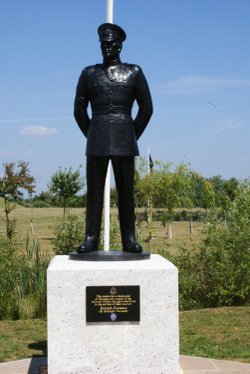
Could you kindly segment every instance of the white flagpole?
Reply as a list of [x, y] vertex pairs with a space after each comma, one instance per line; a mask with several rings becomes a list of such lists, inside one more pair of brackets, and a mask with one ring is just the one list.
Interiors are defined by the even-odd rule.
[[[147, 223], [150, 224], [150, 196], [148, 196], [147, 205]], [[147, 163], [148, 171], [148, 175], [150, 175], [150, 147], [148, 147], [147, 150]]]
[[106, 0], [106, 19], [107, 23], [113, 23], [113, 0]]
[[[110, 181], [111, 175], [110, 177], [111, 170], [110, 172], [111, 165], [110, 167], [110, 162], [109, 160], [107, 171], [104, 194], [104, 251], [109, 251], [110, 247]], [[107, 23], [113, 23], [113, 0], [106, 0], [106, 19]]]

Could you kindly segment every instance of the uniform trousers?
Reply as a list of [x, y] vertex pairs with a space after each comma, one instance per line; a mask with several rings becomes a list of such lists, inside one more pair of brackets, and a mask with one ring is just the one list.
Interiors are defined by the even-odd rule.
[[124, 249], [130, 242], [135, 240], [135, 225], [134, 202], [134, 156], [109, 156], [105, 157], [93, 156], [87, 156], [87, 202], [86, 225], [86, 237], [89, 237], [95, 244], [98, 248], [102, 215], [104, 189], [107, 170], [109, 160], [111, 160], [118, 194], [118, 202], [120, 226], [123, 248]]

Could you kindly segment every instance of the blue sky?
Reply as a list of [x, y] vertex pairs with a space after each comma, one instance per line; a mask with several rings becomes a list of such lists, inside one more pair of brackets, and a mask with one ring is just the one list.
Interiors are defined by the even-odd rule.
[[[190, 167], [206, 177], [220, 174], [224, 178], [236, 177], [241, 179], [250, 177], [250, 149], [249, 145], [250, 125], [250, 25], [249, 20], [250, 0], [147, 0], [114, 0], [114, 22], [122, 26], [127, 33], [121, 57], [123, 62], [136, 63], [142, 67], [149, 83], [154, 105], [154, 113], [150, 123], [139, 142], [141, 156], [145, 156], [149, 145], [153, 159], [160, 159], [177, 165], [181, 162], [190, 163]], [[59, 166], [76, 168], [82, 163], [84, 172], [86, 142], [73, 118], [73, 103], [76, 85], [82, 68], [102, 61], [96, 29], [106, 18], [106, 0], [45, 0], [41, 1], [27, 0], [2, 0], [0, 6], [0, 40], [1, 50], [0, 89], [0, 162], [21, 160], [29, 161], [31, 171], [37, 181], [37, 191], [46, 190], [51, 176]]]

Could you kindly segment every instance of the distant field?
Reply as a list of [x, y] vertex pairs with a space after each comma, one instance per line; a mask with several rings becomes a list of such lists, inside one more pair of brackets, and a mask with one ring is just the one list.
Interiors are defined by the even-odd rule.
[[[53, 227], [63, 215], [63, 208], [26, 208], [18, 206], [12, 214], [12, 218], [16, 219], [16, 227], [18, 232], [25, 238], [30, 231], [31, 233], [31, 225], [33, 225], [34, 234], [38, 239], [40, 243], [41, 249], [44, 251], [52, 251], [52, 247], [51, 240], [53, 237]], [[1, 219], [0, 226], [0, 234], [5, 232], [3, 209], [0, 209], [0, 215]], [[79, 214], [83, 214], [83, 210], [79, 209], [72, 209], [71, 213]]]
[[[185, 221], [175, 221], [171, 223], [172, 233], [172, 239], [169, 238], [168, 228], [163, 226], [160, 221], [153, 221], [151, 231], [152, 232], [151, 243], [149, 244], [145, 243], [143, 248], [150, 250], [153, 254], [161, 250], [168, 249], [173, 254], [175, 254], [180, 244], [185, 244], [189, 248], [191, 248], [193, 244], [196, 244], [200, 242], [202, 238], [202, 234], [201, 232], [203, 228], [203, 223], [198, 222], [192, 223], [192, 234], [190, 234], [189, 222]], [[140, 231], [143, 238], [146, 238], [148, 234], [148, 231], [146, 222], [143, 222], [140, 226]]]
[[[201, 232], [203, 224], [199, 222], [194, 222], [192, 225], [192, 234], [190, 234], [189, 222], [174, 222], [171, 224], [172, 228], [172, 240], [168, 236], [168, 231], [167, 227], [164, 227], [160, 221], [153, 221], [151, 228], [148, 228], [146, 222], [142, 221], [137, 227], [138, 237], [143, 244], [145, 250], [149, 250], [153, 253], [166, 250], [168, 248], [171, 253], [175, 253], [177, 248], [180, 243], [184, 243], [190, 248], [194, 244], [199, 242], [202, 236]], [[53, 238], [53, 227], [63, 215], [63, 208], [26, 208], [18, 206], [12, 214], [12, 218], [16, 219], [17, 230], [25, 237], [33, 225], [33, 229], [36, 236], [39, 240], [42, 250], [52, 252], [53, 248], [50, 240]], [[5, 233], [4, 218], [4, 213], [2, 201], [0, 199], [0, 234]], [[85, 209], [75, 208], [70, 210], [70, 214], [85, 215]], [[118, 222], [118, 213], [116, 208], [112, 208], [111, 211], [112, 220]], [[151, 231], [151, 241], [147, 240]]]

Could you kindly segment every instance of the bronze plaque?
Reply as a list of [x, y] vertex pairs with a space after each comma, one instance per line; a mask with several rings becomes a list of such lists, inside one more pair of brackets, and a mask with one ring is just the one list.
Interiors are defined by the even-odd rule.
[[86, 286], [86, 322], [121, 322], [125, 321], [132, 322], [136, 322], [140, 321], [140, 290], [139, 286]]

